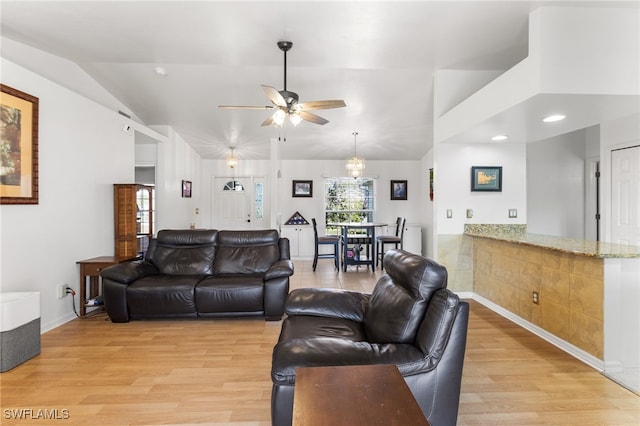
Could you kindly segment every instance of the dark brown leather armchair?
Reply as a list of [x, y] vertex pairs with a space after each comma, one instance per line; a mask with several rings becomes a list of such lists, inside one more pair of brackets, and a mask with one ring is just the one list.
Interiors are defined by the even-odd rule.
[[468, 323], [469, 305], [447, 289], [447, 270], [438, 263], [402, 250], [388, 250], [384, 260], [386, 274], [380, 278], [371, 294], [325, 289], [298, 289], [291, 292], [285, 306], [287, 317], [284, 321], [279, 339], [273, 351], [272, 366], [272, 424], [278, 426], [291, 425], [296, 368], [312, 366], [334, 366], [380, 364], [396, 364], [431, 425], [456, 425]]

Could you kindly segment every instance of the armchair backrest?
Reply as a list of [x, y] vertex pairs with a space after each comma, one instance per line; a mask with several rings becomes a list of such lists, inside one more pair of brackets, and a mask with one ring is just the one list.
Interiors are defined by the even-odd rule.
[[386, 274], [379, 279], [372, 293], [364, 315], [365, 330], [370, 341], [378, 343], [411, 343], [415, 342], [418, 330], [423, 321], [427, 307], [435, 292], [447, 287], [447, 272], [445, 267], [432, 260], [402, 250], [394, 249], [387, 252], [384, 259]]
[[162, 230], [158, 232], [157, 237], [151, 240], [145, 258], [156, 266], [161, 274], [173, 275], [212, 274], [213, 260], [216, 252], [217, 230]]
[[218, 231], [218, 244], [213, 266], [214, 274], [246, 274], [263, 273], [268, 270], [270, 266], [281, 258], [281, 248], [279, 242], [280, 238], [277, 230], [250, 230], [246, 231]]

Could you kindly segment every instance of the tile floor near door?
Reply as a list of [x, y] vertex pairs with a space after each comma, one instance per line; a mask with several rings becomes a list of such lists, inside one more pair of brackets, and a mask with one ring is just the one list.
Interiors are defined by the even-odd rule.
[[[40, 355], [0, 375], [1, 424], [126, 425], [190, 424], [260, 426], [270, 426], [271, 352], [280, 332], [281, 322], [266, 322], [261, 319], [160, 320], [112, 324], [104, 315], [89, 319], [76, 319], [42, 335], [42, 351]], [[640, 421], [640, 398], [577, 360], [477, 303], [471, 300], [470, 321], [458, 421], [458, 425], [638, 425]], [[348, 272], [336, 272], [331, 260], [320, 261], [316, 272], [312, 272], [312, 261], [296, 261], [291, 287], [327, 287], [369, 292], [382, 272], [351, 268]], [[59, 419], [35, 418], [39, 414], [56, 415]]]

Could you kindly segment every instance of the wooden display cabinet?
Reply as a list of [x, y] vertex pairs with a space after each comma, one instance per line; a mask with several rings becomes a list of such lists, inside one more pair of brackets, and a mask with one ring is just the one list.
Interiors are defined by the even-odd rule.
[[139, 184], [114, 184], [114, 190], [115, 246], [114, 253], [116, 258], [132, 258], [143, 255], [153, 234], [153, 214], [154, 210], [153, 187]]

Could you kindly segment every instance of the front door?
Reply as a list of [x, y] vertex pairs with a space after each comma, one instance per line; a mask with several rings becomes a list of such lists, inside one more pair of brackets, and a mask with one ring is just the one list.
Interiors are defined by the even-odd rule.
[[212, 200], [214, 204], [212, 211], [214, 215], [211, 222], [215, 228], [229, 230], [258, 229], [264, 229], [266, 222], [265, 208], [266, 204], [265, 195], [265, 181], [263, 177], [214, 177]]

